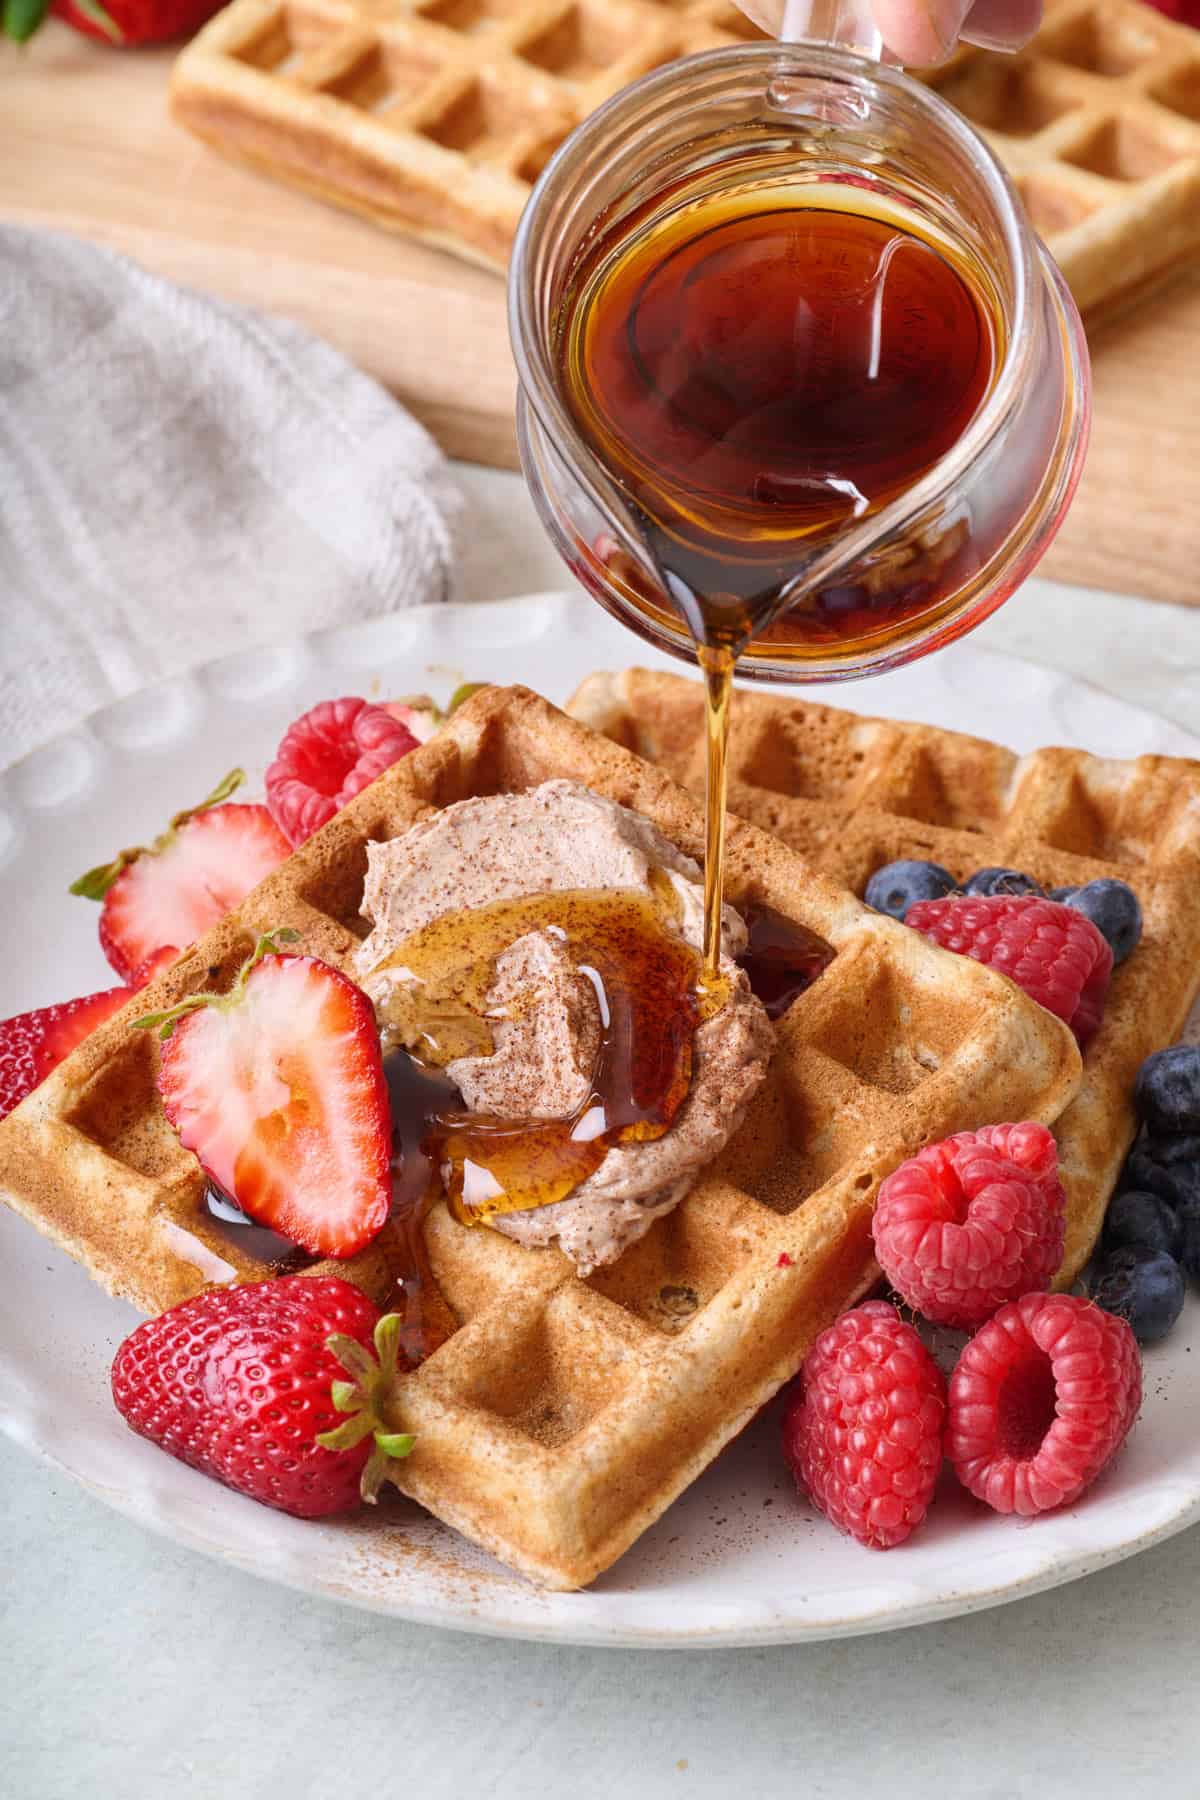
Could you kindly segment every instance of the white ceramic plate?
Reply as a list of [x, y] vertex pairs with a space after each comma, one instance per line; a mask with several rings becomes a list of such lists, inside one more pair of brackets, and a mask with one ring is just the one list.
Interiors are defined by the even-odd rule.
[[[582, 1595], [542, 1594], [399, 1497], [361, 1521], [306, 1525], [252, 1504], [165, 1456], [126, 1430], [108, 1400], [107, 1373], [115, 1347], [136, 1321], [133, 1310], [111, 1300], [25, 1224], [0, 1207], [0, 1265], [4, 1270], [0, 1379], [5, 1429], [121, 1511], [165, 1535], [270, 1578], [396, 1616], [477, 1631], [568, 1642], [678, 1646], [785, 1642], [884, 1629], [978, 1608], [1064, 1582], [1147, 1546], [1200, 1516], [1200, 1308], [1193, 1300], [1167, 1343], [1147, 1355], [1145, 1411], [1126, 1452], [1076, 1509], [1025, 1525], [986, 1513], [948, 1483], [921, 1534], [900, 1552], [873, 1554], [842, 1538], [799, 1502], [779, 1460], [777, 1407], [765, 1414], [609, 1573]], [[96, 940], [94, 909], [66, 894], [69, 880], [125, 843], [148, 840], [170, 811], [203, 795], [233, 762], [245, 764], [255, 789], [286, 724], [315, 700], [345, 691], [379, 697], [428, 687], [444, 699], [460, 679], [521, 680], [562, 702], [588, 670], [657, 658], [582, 596], [545, 594], [486, 606], [430, 608], [221, 662], [112, 706], [0, 776], [0, 909], [7, 951], [0, 986], [0, 1016], [110, 984]], [[1149, 750], [1200, 755], [1200, 744], [1182, 731], [1076, 681], [964, 644], [844, 694], [848, 703], [995, 737], [1021, 750], [1056, 741], [1125, 758]]]

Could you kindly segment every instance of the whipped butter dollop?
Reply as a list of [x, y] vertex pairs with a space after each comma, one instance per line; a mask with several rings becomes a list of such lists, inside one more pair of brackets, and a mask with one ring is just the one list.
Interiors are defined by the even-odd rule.
[[[630, 889], [644, 893], [665, 876], [678, 899], [678, 935], [699, 952], [703, 938], [702, 870], [643, 816], [569, 780], [554, 780], [522, 793], [471, 798], [443, 809], [392, 841], [370, 844], [362, 910], [373, 928], [355, 958], [360, 984], [379, 1008], [407, 975], [402, 966], [381, 967], [410, 935], [445, 914], [536, 894], [584, 889]], [[774, 1029], [734, 959], [746, 946], [746, 929], [735, 910], [724, 908], [722, 973], [730, 995], [719, 1011], [695, 1030], [691, 1086], [669, 1129], [659, 1138], [611, 1145], [597, 1169], [562, 1201], [492, 1217], [492, 1227], [531, 1247], [557, 1244], [582, 1274], [612, 1262], [661, 1215], [679, 1202], [736, 1129], [765, 1075], [774, 1046]], [[497, 958], [488, 998], [493, 1054], [460, 1056], [445, 1069], [469, 1111], [514, 1118], [566, 1119], [585, 1101], [599, 1043], [603, 999], [587, 969], [576, 966], [564, 935], [541, 929], [525, 933]]]

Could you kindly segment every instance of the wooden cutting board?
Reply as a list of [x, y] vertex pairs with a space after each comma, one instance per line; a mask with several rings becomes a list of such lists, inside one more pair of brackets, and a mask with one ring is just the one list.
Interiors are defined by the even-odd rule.
[[[123, 250], [148, 267], [181, 282], [298, 319], [385, 383], [427, 424], [451, 455], [515, 468], [514, 375], [507, 339], [503, 282], [481, 270], [406, 242], [223, 162], [169, 121], [165, 99], [171, 51], [112, 52], [51, 23], [25, 51], [0, 42], [0, 220], [71, 231]], [[1200, 606], [1200, 280], [1185, 280], [1099, 333], [1094, 341], [1095, 415], [1090, 459], [1072, 513], [1042, 568], [1060, 579]]]

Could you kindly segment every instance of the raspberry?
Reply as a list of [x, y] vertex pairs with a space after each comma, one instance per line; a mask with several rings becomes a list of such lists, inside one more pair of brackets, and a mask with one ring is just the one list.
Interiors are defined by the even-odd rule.
[[784, 1452], [793, 1472], [819, 1509], [840, 1529], [872, 1548], [890, 1548], [902, 1542], [924, 1519], [941, 1467], [945, 1380], [916, 1333], [888, 1303], [873, 1300], [845, 1314], [818, 1338], [807, 1358], [783, 1423]]
[[1030, 1294], [1001, 1308], [966, 1346], [950, 1380], [946, 1452], [964, 1486], [998, 1512], [1032, 1515], [1072, 1502], [1096, 1477], [1123, 1443], [1141, 1404], [1141, 1368], [1136, 1340], [1128, 1324], [1079, 1296]]
[[1111, 948], [1093, 922], [1068, 906], [1033, 896], [953, 897], [915, 903], [905, 915], [905, 922], [945, 948], [970, 956], [1010, 977], [1035, 1000], [1064, 1020], [1083, 1047], [1099, 1025], [1114, 960]]
[[407, 726], [383, 709], [360, 698], [348, 697], [319, 704], [290, 725], [266, 774], [266, 796], [270, 814], [294, 848], [305, 841], [382, 772], [417, 746], [418, 740]]
[[1065, 1197], [1058, 1177], [1056, 1143], [1046, 1127], [1034, 1122], [992, 1126], [925, 1147], [883, 1181], [879, 1193], [872, 1226], [877, 1259], [902, 1300], [933, 1322], [965, 1329], [981, 1324], [1004, 1303], [1048, 1286], [1061, 1261], [1065, 1228]]

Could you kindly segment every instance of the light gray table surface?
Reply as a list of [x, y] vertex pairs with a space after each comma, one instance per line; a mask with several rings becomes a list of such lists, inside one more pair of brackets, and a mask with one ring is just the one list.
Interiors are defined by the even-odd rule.
[[[367, 1795], [486, 1797], [805, 1796], [818, 1800], [951, 1794], [955, 1800], [1191, 1800], [1200, 1790], [1196, 1657], [1200, 1636], [1200, 1529], [1065, 1589], [966, 1618], [892, 1634], [797, 1648], [679, 1653], [580, 1650], [491, 1640], [412, 1627], [302, 1597], [147, 1535], [60, 1476], [0, 1439], [0, 1499], [4, 1570], [0, 1586], [0, 1795], [6, 1800], [340, 1800]], [[1080, 593], [1045, 604], [1021, 595], [982, 629], [980, 640], [1085, 677], [1200, 732], [1200, 613]], [[470, 500], [459, 597], [475, 600], [565, 584], [516, 477], [463, 469]], [[1136, 591], [1136, 570], [1114, 570], [1114, 586]]]

